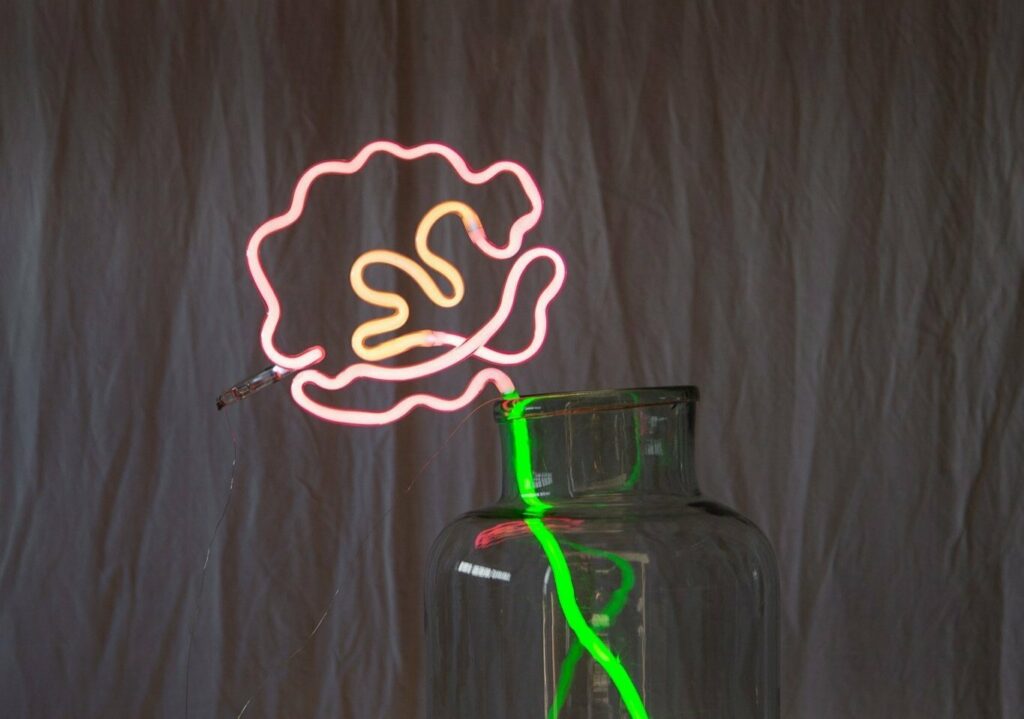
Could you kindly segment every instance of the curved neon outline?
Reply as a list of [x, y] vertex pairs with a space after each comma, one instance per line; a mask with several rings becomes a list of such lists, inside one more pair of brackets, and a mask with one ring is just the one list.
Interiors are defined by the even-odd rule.
[[471, 232], [471, 240], [483, 251], [495, 259], [507, 259], [517, 254], [522, 245], [524, 236], [539, 221], [543, 204], [541, 196], [535, 182], [525, 168], [511, 161], [499, 161], [480, 171], [474, 171], [454, 149], [439, 143], [429, 143], [408, 148], [390, 141], [380, 140], [367, 145], [350, 160], [332, 160], [313, 165], [301, 176], [294, 190], [291, 205], [287, 211], [261, 224], [249, 239], [246, 255], [249, 271], [267, 308], [267, 313], [260, 331], [261, 343], [265, 354], [274, 364], [290, 370], [300, 370], [322, 361], [327, 353], [322, 346], [314, 346], [293, 355], [287, 354], [278, 349], [274, 341], [274, 335], [281, 316], [281, 305], [259, 259], [259, 248], [267, 237], [294, 224], [304, 211], [308, 192], [314, 181], [324, 175], [348, 175], [359, 171], [374, 154], [381, 152], [406, 160], [414, 160], [430, 155], [437, 155], [445, 158], [461, 178], [468, 183], [477, 185], [486, 183], [500, 173], [511, 173], [518, 179], [531, 205], [530, 211], [516, 219], [510, 228], [508, 242], [503, 248], [490, 242], [482, 228]]
[[[375, 425], [393, 422], [419, 406], [450, 412], [465, 406], [491, 383], [503, 394], [515, 389], [509, 376], [491, 367], [475, 374], [460, 395], [451, 399], [415, 393], [383, 412], [327, 406], [310, 398], [305, 389], [308, 384], [335, 392], [362, 378], [396, 383], [426, 377], [473, 356], [493, 364], [506, 365], [524, 362], [539, 350], [547, 334], [547, 308], [565, 282], [564, 260], [550, 248], [536, 247], [519, 255], [509, 272], [497, 311], [485, 325], [468, 337], [429, 330], [410, 333], [367, 347], [367, 338], [402, 327], [408, 315], [408, 305], [399, 295], [371, 290], [362, 279], [362, 269], [374, 262], [385, 262], [407, 272], [437, 303], [447, 307], [461, 300], [461, 276], [451, 264], [431, 252], [426, 241], [430, 228], [441, 216], [454, 212], [461, 216], [470, 241], [487, 256], [497, 260], [512, 258], [521, 250], [525, 234], [537, 224], [544, 206], [536, 184], [524, 167], [507, 160], [474, 172], [454, 149], [435, 142], [408, 148], [383, 139], [366, 146], [351, 159], [321, 162], [308, 169], [297, 182], [288, 211], [261, 224], [249, 239], [246, 255], [251, 276], [268, 310], [259, 334], [265, 355], [277, 366], [297, 372], [291, 387], [292, 398], [301, 408], [323, 420], [344, 424]], [[432, 208], [420, 222], [417, 232], [417, 251], [424, 263], [441, 273], [452, 285], [452, 296], [444, 295], [423, 268], [402, 254], [375, 249], [357, 259], [350, 274], [357, 296], [394, 311], [391, 315], [362, 324], [353, 336], [353, 347], [364, 360], [384, 359], [416, 346], [447, 346], [451, 349], [427, 361], [403, 366], [384, 367], [366, 362], [354, 364], [332, 376], [309, 368], [323, 360], [327, 352], [318, 344], [295, 354], [286, 354], [275, 345], [274, 336], [281, 317], [281, 305], [262, 266], [258, 251], [267, 237], [295, 223], [302, 214], [312, 182], [324, 175], [357, 173], [375, 153], [382, 152], [408, 161], [435, 154], [445, 158], [464, 182], [480, 185], [505, 172], [515, 175], [530, 203], [530, 210], [513, 221], [505, 246], [492, 244], [475, 212], [464, 203], [446, 202]], [[509, 316], [522, 273], [537, 259], [548, 259], [554, 270], [552, 278], [538, 297], [534, 312], [534, 335], [529, 345], [517, 352], [502, 352], [486, 346]]]
[[425, 377], [448, 368], [475, 354], [499, 331], [511, 312], [518, 284], [525, 269], [538, 258], [548, 259], [554, 267], [554, 276], [538, 297], [535, 309], [535, 330], [533, 340], [519, 355], [526, 355], [517, 361], [525, 360], [539, 349], [547, 333], [546, 309], [564, 283], [565, 273], [564, 263], [558, 254], [548, 248], [538, 247], [523, 253], [510, 269], [497, 311], [478, 331], [447, 352], [420, 363], [388, 367], [366, 363], [357, 363], [332, 376], [310, 369], [297, 372], [291, 387], [292, 397], [299, 406], [323, 420], [339, 423], [363, 425], [383, 424], [397, 420], [419, 405], [443, 411], [452, 411], [463, 407], [480, 393], [487, 382], [491, 382], [502, 394], [515, 390], [512, 381], [504, 372], [491, 367], [476, 373], [463, 393], [452, 401], [425, 394], [410, 395], [386, 411], [353, 410], [327, 406], [315, 401], [306, 394], [305, 386], [311, 384], [327, 391], [337, 391], [360, 379], [399, 382]]
[[351, 343], [353, 350], [361, 359], [372, 361], [390, 358], [415, 347], [432, 346], [430, 329], [411, 332], [383, 341], [371, 347], [366, 344], [371, 337], [400, 329], [409, 320], [409, 303], [398, 293], [377, 290], [368, 286], [363, 275], [366, 268], [374, 264], [385, 264], [406, 273], [433, 303], [441, 307], [448, 308], [458, 305], [464, 297], [464, 284], [461, 274], [455, 266], [432, 251], [429, 246], [429, 233], [438, 220], [449, 214], [459, 214], [470, 237], [475, 229], [482, 229], [478, 216], [467, 204], [448, 200], [437, 205], [427, 212], [418, 225], [415, 236], [415, 248], [423, 264], [441, 274], [452, 288], [451, 295], [446, 295], [427, 271], [414, 260], [400, 253], [381, 249], [371, 250], [357, 257], [350, 271], [350, 280], [356, 295], [368, 303], [391, 310], [393, 314], [366, 321], [354, 331]]

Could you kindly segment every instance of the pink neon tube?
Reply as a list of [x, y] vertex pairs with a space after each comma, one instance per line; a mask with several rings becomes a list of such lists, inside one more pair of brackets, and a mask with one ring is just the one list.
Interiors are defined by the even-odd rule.
[[442, 371], [479, 352], [500, 329], [511, 312], [518, 283], [525, 268], [536, 258], [542, 257], [550, 261], [555, 269], [552, 279], [538, 297], [535, 313], [534, 337], [526, 350], [507, 356], [516, 358], [505, 364], [523, 362], [538, 351], [547, 331], [546, 309], [564, 283], [565, 271], [561, 257], [548, 248], [533, 248], [518, 258], [507, 279], [498, 310], [482, 328], [448, 352], [421, 363], [403, 366], [387, 367], [366, 363], [354, 364], [332, 377], [315, 370], [304, 370], [297, 374], [291, 388], [293, 399], [305, 410], [325, 420], [339, 423], [369, 425], [387, 423], [399, 419], [417, 406], [424, 406], [443, 411], [452, 411], [463, 407], [481, 392], [488, 381], [504, 394], [515, 388], [509, 377], [497, 369], [485, 369], [475, 375], [466, 391], [456, 400], [446, 400], [429, 395], [419, 394], [407, 397], [388, 411], [378, 412], [332, 408], [318, 403], [306, 394], [305, 387], [309, 383], [325, 390], [338, 391], [360, 378], [396, 382], [420, 378]]
[[297, 370], [321, 362], [325, 355], [324, 347], [314, 346], [292, 356], [281, 352], [274, 343], [274, 334], [281, 315], [280, 304], [259, 259], [260, 246], [268, 236], [288, 227], [298, 220], [304, 209], [308, 192], [314, 181], [323, 175], [333, 174], [348, 175], [359, 171], [374, 154], [383, 152], [405, 160], [412, 160], [433, 154], [441, 156], [449, 162], [463, 180], [471, 184], [483, 184], [503, 172], [509, 172], [518, 179], [531, 204], [531, 210], [517, 219], [510, 230], [508, 243], [503, 247], [494, 246], [482, 232], [474, 233], [473, 242], [484, 252], [495, 259], [507, 259], [519, 252], [525, 233], [535, 226], [542, 212], [542, 200], [537, 186], [525, 168], [513, 162], [505, 161], [495, 163], [478, 172], [470, 169], [462, 157], [451, 148], [437, 143], [431, 143], [409, 148], [384, 140], [368, 144], [352, 160], [326, 161], [312, 166], [300, 178], [294, 191], [291, 206], [286, 212], [263, 223], [250, 238], [247, 249], [247, 260], [250, 272], [267, 308], [267, 314], [261, 330], [261, 340], [265, 354], [274, 364], [290, 370]]
[[[480, 171], [473, 171], [453, 149], [436, 143], [407, 148], [388, 141], [377, 141], [366, 146], [351, 160], [322, 162], [310, 168], [299, 179], [288, 211], [263, 223], [250, 238], [247, 250], [248, 268], [268, 310], [261, 331], [261, 343], [267, 358], [283, 369], [298, 371], [292, 385], [292, 398], [305, 410], [324, 420], [346, 424], [375, 425], [395, 421], [418, 406], [449, 412], [465, 406], [490, 383], [503, 393], [513, 390], [511, 379], [499, 369], [489, 368], [476, 373], [461, 394], [450, 399], [423, 394], [410, 395], [383, 412], [326, 406], [307, 396], [306, 385], [336, 392], [361, 379], [400, 383], [438, 373], [473, 356], [492, 364], [507, 365], [522, 363], [537, 353], [547, 334], [547, 307], [561, 289], [565, 276], [564, 262], [554, 250], [542, 247], [531, 248], [517, 257], [508, 274], [497, 311], [480, 329], [467, 337], [451, 332], [423, 331], [420, 346], [451, 346], [450, 350], [427, 361], [409, 365], [387, 367], [367, 362], [351, 365], [332, 377], [311, 368], [326, 356], [322, 346], [313, 346], [295, 354], [286, 354], [275, 345], [274, 335], [282, 314], [279, 301], [260, 262], [259, 251], [264, 240], [297, 221], [304, 209], [307, 195], [314, 181], [324, 175], [357, 173], [375, 153], [383, 152], [408, 161], [435, 154], [445, 158], [462, 179], [471, 184], [484, 184], [502, 172], [515, 175], [530, 203], [530, 210], [516, 219], [510, 228], [507, 242], [502, 247], [492, 243], [473, 215], [466, 225], [468, 239], [490, 258], [503, 261], [519, 254], [526, 233], [537, 224], [542, 210], [542, 199], [534, 180], [522, 166], [508, 161], [497, 162]], [[516, 352], [502, 352], [486, 347], [510, 315], [521, 276], [534, 261], [547, 260], [553, 268], [552, 278], [538, 297], [534, 312], [534, 335], [529, 345]]]

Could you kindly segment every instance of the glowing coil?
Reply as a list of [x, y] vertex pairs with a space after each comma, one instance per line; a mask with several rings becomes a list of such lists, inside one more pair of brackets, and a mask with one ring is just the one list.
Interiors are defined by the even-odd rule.
[[[515, 388], [507, 374], [493, 367], [476, 372], [460, 395], [448, 399], [419, 393], [404, 398], [387, 410], [377, 411], [332, 407], [316, 401], [306, 393], [309, 386], [336, 392], [361, 379], [398, 383], [418, 379], [442, 371], [473, 356], [491, 364], [505, 366], [524, 362], [538, 351], [547, 334], [547, 308], [564, 283], [565, 269], [561, 257], [549, 248], [537, 247], [520, 254], [525, 234], [536, 225], [542, 211], [542, 198], [530, 174], [520, 165], [505, 160], [477, 172], [453, 149], [435, 142], [408, 148], [386, 140], [368, 144], [350, 160], [326, 161], [313, 166], [299, 178], [288, 211], [263, 223], [252, 235], [247, 246], [247, 265], [267, 309], [260, 335], [263, 351], [274, 365], [296, 373], [291, 389], [294, 401], [306, 411], [326, 421], [373, 426], [397, 420], [419, 405], [441, 411], [453, 411], [465, 406], [490, 383], [502, 394]], [[275, 343], [275, 333], [281, 318], [281, 305], [260, 261], [260, 249], [265, 239], [295, 223], [304, 211], [308, 192], [317, 179], [326, 175], [348, 175], [360, 171], [375, 153], [385, 153], [407, 161], [435, 154], [446, 160], [464, 182], [480, 185], [505, 172], [517, 178], [531, 208], [512, 223], [505, 244], [492, 243], [475, 211], [466, 204], [454, 201], [442, 202], [428, 211], [417, 226], [415, 248], [421, 263], [392, 250], [374, 249], [356, 259], [349, 274], [354, 290], [361, 299], [392, 312], [356, 327], [351, 340], [353, 349], [364, 362], [352, 364], [333, 376], [311, 369], [327, 355], [323, 347], [316, 344], [292, 355], [284, 352]], [[515, 258], [506, 280], [498, 307], [485, 325], [469, 336], [423, 329], [372, 342], [379, 335], [400, 330], [409, 318], [409, 306], [402, 296], [368, 287], [362, 275], [368, 266], [385, 263], [407, 274], [435, 304], [445, 308], [457, 305], [464, 295], [464, 280], [456, 267], [429, 249], [428, 235], [436, 222], [451, 213], [460, 216], [470, 242], [492, 260]], [[545, 260], [553, 267], [552, 277], [538, 298], [534, 311], [534, 334], [527, 346], [515, 352], [502, 352], [486, 346], [510, 315], [520, 280], [527, 267], [539, 260]], [[408, 365], [384, 367], [374, 362], [394, 357], [416, 347], [450, 347], [433, 359]], [[451, 292], [443, 292], [427, 269], [438, 272], [449, 284]]]
[[385, 359], [402, 353], [414, 347], [433, 346], [431, 330], [424, 330], [406, 334], [384, 341], [373, 347], [366, 346], [367, 339], [376, 335], [401, 329], [409, 318], [409, 306], [400, 294], [372, 289], [364, 282], [363, 271], [372, 264], [386, 264], [401, 270], [411, 277], [430, 300], [440, 307], [451, 308], [460, 303], [464, 294], [463, 279], [457, 268], [430, 250], [428, 243], [429, 232], [439, 219], [449, 214], [458, 214], [462, 219], [468, 234], [481, 227], [478, 216], [471, 208], [460, 202], [448, 201], [435, 206], [424, 217], [418, 225], [415, 237], [415, 248], [423, 263], [443, 276], [452, 288], [451, 296], [444, 294], [435, 281], [425, 269], [407, 256], [388, 250], [370, 250], [356, 259], [349, 274], [355, 294], [368, 303], [393, 310], [391, 315], [368, 321], [357, 328], [352, 336], [352, 348], [359, 357], [368, 361]]

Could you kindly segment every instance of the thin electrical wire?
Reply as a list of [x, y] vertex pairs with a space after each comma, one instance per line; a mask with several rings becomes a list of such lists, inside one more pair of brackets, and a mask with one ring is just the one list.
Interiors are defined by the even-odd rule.
[[232, 499], [238, 455], [238, 439], [228, 414], [223, 414], [228, 427], [232, 442], [232, 459], [227, 496], [206, 548], [205, 557], [200, 576], [199, 587], [191, 622], [187, 649], [185, 679], [185, 719], [189, 718], [190, 682], [190, 670], [192, 650], [195, 634], [201, 609], [206, 577], [213, 546], [216, 540], [219, 530], [225, 519]]
[[[367, 529], [357, 541], [353, 551], [361, 550], [374, 530], [395, 511], [428, 469], [462, 429], [480, 410], [502, 400], [502, 398], [493, 398], [480, 403], [461, 419], [432, 454], [428, 458], [373, 526]], [[238, 713], [235, 719], [241, 719], [269, 678], [287, 670], [288, 666], [293, 659], [307, 649], [329, 614], [343, 586], [338, 584], [312, 629], [301, 641], [299, 645], [276, 667], [266, 670], [259, 682]]]

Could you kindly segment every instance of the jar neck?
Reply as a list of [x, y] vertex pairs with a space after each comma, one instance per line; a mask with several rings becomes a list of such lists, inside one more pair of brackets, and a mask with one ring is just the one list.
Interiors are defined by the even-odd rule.
[[693, 435], [697, 389], [692, 387], [680, 387], [564, 393], [510, 398], [499, 404], [495, 413], [501, 434], [503, 457], [503, 503], [521, 503], [539, 512], [556, 504], [579, 499], [611, 500], [650, 495], [699, 496], [694, 470]]

